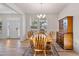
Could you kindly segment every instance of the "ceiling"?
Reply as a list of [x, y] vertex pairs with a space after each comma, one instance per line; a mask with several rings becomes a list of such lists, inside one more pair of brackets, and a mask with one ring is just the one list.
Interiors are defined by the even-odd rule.
[[16, 12], [4, 4], [0, 3], [0, 14], [16, 14]]
[[15, 3], [15, 5], [25, 13], [29, 14], [42, 13], [53, 14], [51, 13], [55, 14], [59, 13], [67, 4], [68, 3]]

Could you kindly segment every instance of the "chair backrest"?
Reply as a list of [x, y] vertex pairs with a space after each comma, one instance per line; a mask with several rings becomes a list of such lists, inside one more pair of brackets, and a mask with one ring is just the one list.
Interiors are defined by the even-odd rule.
[[28, 38], [30, 38], [33, 34], [32, 30], [31, 32], [30, 30], [28, 33]]
[[46, 39], [47, 41], [46, 35], [42, 34], [38, 34], [34, 35], [34, 41], [35, 41], [34, 45], [35, 49], [44, 50], [46, 46]]
[[49, 36], [53, 38], [53, 32], [49, 32], [48, 35]]

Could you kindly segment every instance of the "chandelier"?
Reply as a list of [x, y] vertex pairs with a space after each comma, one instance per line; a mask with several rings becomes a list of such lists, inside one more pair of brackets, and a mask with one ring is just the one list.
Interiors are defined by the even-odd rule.
[[40, 14], [36, 16], [40, 19], [41, 18], [45, 18], [47, 16], [44, 14]]
[[40, 3], [41, 7], [41, 11], [39, 15], [38, 13], [37, 16], [39, 19], [44, 18], [47, 16], [43, 13], [42, 6], [44, 4]]

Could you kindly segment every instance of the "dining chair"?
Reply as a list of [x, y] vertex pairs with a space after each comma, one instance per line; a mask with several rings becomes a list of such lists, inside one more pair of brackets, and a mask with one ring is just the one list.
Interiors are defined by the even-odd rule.
[[33, 43], [34, 41], [34, 50], [33, 48], [34, 52], [34, 55], [37, 55], [37, 53], [40, 54], [40, 53], [46, 55], [46, 50], [45, 52], [46, 48], [46, 39], [47, 41], [46, 35], [42, 34], [37, 34], [35, 35], [33, 41], [34, 39]]
[[29, 38], [33, 35], [33, 31], [28, 31], [28, 38]]

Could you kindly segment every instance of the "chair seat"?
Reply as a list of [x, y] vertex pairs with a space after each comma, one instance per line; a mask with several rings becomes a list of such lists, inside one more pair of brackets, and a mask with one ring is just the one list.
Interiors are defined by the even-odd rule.
[[33, 49], [36, 51], [46, 51], [44, 50], [35, 49]]

